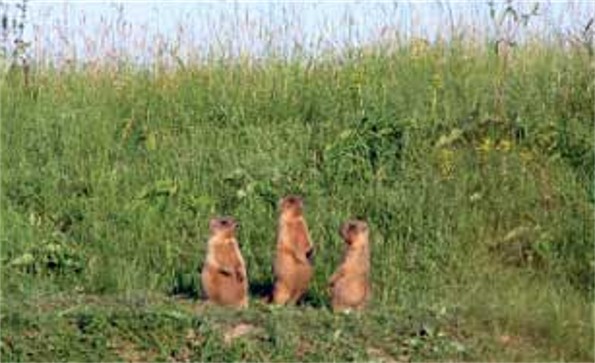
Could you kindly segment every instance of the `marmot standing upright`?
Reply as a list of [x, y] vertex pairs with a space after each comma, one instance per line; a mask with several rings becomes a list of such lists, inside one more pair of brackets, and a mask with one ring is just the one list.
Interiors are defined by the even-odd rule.
[[208, 243], [206, 259], [203, 268], [201, 277], [203, 290], [207, 297], [208, 301], [220, 305], [239, 307], [248, 307], [248, 284], [245, 264], [238, 245], [235, 235], [237, 224], [233, 218], [229, 217], [211, 219], [209, 224], [211, 235]]
[[287, 196], [280, 201], [280, 215], [278, 225], [276, 255], [274, 265], [275, 281], [273, 291], [272, 302], [276, 304], [284, 304], [288, 303], [295, 304], [306, 291], [313, 273], [312, 261], [313, 253], [313, 247], [311, 242], [307, 225], [303, 215], [303, 200], [297, 196]]
[[352, 220], [343, 224], [340, 230], [340, 234], [345, 242], [345, 250], [342, 262], [338, 269], [329, 280], [329, 287], [331, 295], [331, 303], [334, 311], [353, 309], [363, 309], [371, 297], [370, 274], [370, 256], [369, 235], [368, 226], [366, 222], [358, 220]]

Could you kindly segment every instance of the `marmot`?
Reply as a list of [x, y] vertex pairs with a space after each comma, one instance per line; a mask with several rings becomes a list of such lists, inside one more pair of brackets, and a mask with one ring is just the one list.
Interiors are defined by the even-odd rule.
[[243, 308], [248, 306], [248, 284], [245, 264], [235, 237], [235, 233], [237, 226], [237, 222], [232, 218], [228, 217], [212, 219], [209, 223], [211, 235], [208, 243], [206, 260], [203, 268], [201, 277], [203, 290], [205, 292], [208, 301], [220, 305], [239, 307]]
[[368, 226], [366, 222], [358, 220], [353, 220], [345, 223], [341, 226], [340, 233], [345, 243], [345, 249], [342, 263], [329, 280], [329, 287], [331, 295], [331, 303], [334, 311], [353, 309], [363, 309], [371, 297], [370, 274], [370, 258], [369, 235]]
[[303, 200], [297, 196], [288, 196], [280, 200], [280, 215], [278, 225], [276, 255], [274, 265], [275, 282], [273, 289], [272, 302], [276, 304], [284, 304], [288, 303], [295, 304], [306, 291], [313, 272], [312, 262], [313, 254], [313, 249], [307, 225], [303, 215]]

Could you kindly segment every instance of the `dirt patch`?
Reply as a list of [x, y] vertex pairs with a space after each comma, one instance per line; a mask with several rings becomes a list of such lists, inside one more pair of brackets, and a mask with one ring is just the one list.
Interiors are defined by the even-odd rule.
[[255, 326], [250, 324], [241, 323], [224, 332], [223, 337], [225, 343], [230, 344], [234, 340], [240, 337], [253, 333], [259, 329]]
[[383, 350], [378, 348], [373, 347], [369, 347], [368, 349], [367, 347], [367, 353], [370, 358], [374, 361], [387, 362], [391, 363], [402, 362], [409, 362], [410, 358], [406, 356], [401, 357], [400, 356], [398, 360], [395, 359]]
[[116, 353], [123, 361], [130, 362], [139, 362], [150, 361], [150, 359], [145, 352], [141, 350], [132, 342], [124, 340], [118, 340], [110, 344]]

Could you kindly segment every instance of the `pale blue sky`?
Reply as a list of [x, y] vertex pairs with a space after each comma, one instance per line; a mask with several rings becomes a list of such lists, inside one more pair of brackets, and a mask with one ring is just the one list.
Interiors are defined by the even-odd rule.
[[[88, 59], [126, 55], [129, 59], [143, 61], [160, 52], [176, 54], [182, 58], [204, 57], [211, 51], [233, 54], [244, 53], [258, 56], [273, 51], [284, 54], [296, 51], [296, 43], [309, 52], [319, 52], [329, 48], [337, 49], [346, 45], [359, 45], [390, 38], [397, 32], [403, 37], [415, 36], [432, 40], [438, 37], [449, 38], [452, 22], [468, 33], [476, 31], [482, 34], [495, 30], [490, 26], [488, 1], [464, 1], [384, 2], [380, 3], [356, 2], [208, 2], [130, 1], [121, 3], [94, 1], [31, 1], [26, 39], [34, 41], [30, 52], [33, 57], [60, 60], [67, 58]], [[531, 33], [547, 34], [567, 31], [587, 22], [595, 13], [594, 3], [590, 1], [558, 2], [541, 2], [541, 15], [532, 22]], [[517, 2], [519, 7], [529, 10], [534, 2]], [[501, 9], [506, 5], [501, 2], [496, 6]]]

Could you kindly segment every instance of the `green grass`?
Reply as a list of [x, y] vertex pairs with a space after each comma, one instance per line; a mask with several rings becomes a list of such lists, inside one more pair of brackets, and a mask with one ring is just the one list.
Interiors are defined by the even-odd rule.
[[[561, 49], [537, 42], [513, 49], [507, 62], [497, 54], [458, 43], [419, 50], [406, 46], [394, 52], [350, 52], [341, 60], [266, 60], [260, 63], [213, 62], [157, 74], [126, 67], [119, 72], [100, 69], [56, 71], [42, 68], [25, 88], [17, 71], [9, 74], [1, 85], [2, 235], [1, 359], [6, 360], [160, 360], [250, 361], [421, 360], [593, 360], [593, 162], [594, 79], [593, 57], [577, 48]], [[315, 276], [304, 305], [296, 308], [269, 308], [258, 301], [270, 284], [278, 198], [291, 192], [305, 196], [306, 215], [316, 249]], [[251, 285], [251, 308], [242, 312], [203, 308], [197, 299], [200, 294], [198, 271], [204, 259], [209, 217], [231, 214], [240, 221], [239, 239]], [[364, 216], [371, 226], [374, 300], [362, 315], [332, 315], [325, 284], [341, 257], [340, 223], [351, 216]], [[249, 324], [249, 333], [225, 343], [225, 334], [239, 324]]]

